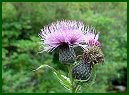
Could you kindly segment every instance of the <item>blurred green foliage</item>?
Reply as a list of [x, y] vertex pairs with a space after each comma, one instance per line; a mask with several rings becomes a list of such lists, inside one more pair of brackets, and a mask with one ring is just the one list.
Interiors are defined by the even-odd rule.
[[82, 92], [97, 92], [95, 93], [102, 92], [109, 92], [106, 90], [109, 86], [108, 80], [115, 78], [121, 78], [120, 73], [118, 69], [127, 68], [127, 3], [121, 3], [123, 2], [115, 3], [109, 3], [111, 2], [105, 3], [101, 2], [101, 3], [97, 2], [87, 3], [88, 2], [77, 3], [73, 2], [69, 3], [65, 2], [65, 3], [41, 2], [33, 3], [29, 2], [23, 3], [17, 3], [3, 2], [2, 5], [2, 78], [3, 82], [2, 91], [6, 93], [9, 92], [45, 92], [53, 93], [58, 92], [68, 92], [60, 85], [58, 81], [54, 76], [52, 72], [48, 69], [43, 70], [39, 70], [37, 73], [32, 71], [42, 64], [48, 64], [52, 66], [58, 70], [61, 70], [64, 74], [67, 69], [58, 62], [57, 58], [53, 57], [53, 54], [43, 53], [37, 53], [40, 51], [39, 46], [40, 38], [39, 40], [38, 34], [41, 28], [45, 25], [57, 20], [67, 19], [83, 21], [86, 25], [90, 25], [95, 27], [98, 32], [100, 32], [100, 39], [99, 39], [102, 44], [102, 49], [104, 53], [105, 57], [105, 63], [98, 68], [97, 73], [96, 83], [92, 87], [88, 88], [84, 86], [82, 88]]

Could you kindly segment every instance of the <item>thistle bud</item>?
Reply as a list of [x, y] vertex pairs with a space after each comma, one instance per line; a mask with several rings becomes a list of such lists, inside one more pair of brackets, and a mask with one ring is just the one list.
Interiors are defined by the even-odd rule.
[[91, 74], [91, 64], [86, 63], [86, 61], [82, 60], [81, 60], [79, 64], [78, 64], [74, 67], [73, 67], [72, 71], [72, 75], [75, 79], [82, 80], [87, 80], [87, 82], [90, 78]]

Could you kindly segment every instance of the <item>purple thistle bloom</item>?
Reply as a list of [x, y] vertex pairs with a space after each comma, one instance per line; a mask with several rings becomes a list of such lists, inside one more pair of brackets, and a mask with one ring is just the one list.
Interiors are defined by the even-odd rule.
[[51, 51], [60, 46], [68, 45], [69, 46], [79, 45], [80, 43], [84, 42], [84, 32], [82, 31], [85, 31], [84, 26], [85, 25], [81, 22], [66, 20], [68, 21], [64, 20], [62, 21], [58, 21], [54, 23], [50, 24], [52, 25], [45, 26], [42, 30], [41, 28], [41, 33], [39, 34], [41, 38], [42, 41], [43, 39], [42, 45], [43, 43], [44, 49], [44, 51]]
[[87, 32], [85, 35], [85, 40], [87, 45], [90, 46], [100, 46], [100, 42], [98, 40], [99, 34], [95, 34], [94, 32]]
[[43, 46], [43, 51], [48, 51], [48, 52], [52, 51], [57, 48], [61, 49], [59, 51], [59, 60], [63, 63], [71, 62], [69, 63], [71, 63], [75, 61], [75, 53], [73, 49], [76, 46], [81, 46], [84, 50], [87, 46], [91, 46], [95, 45], [98, 46], [101, 44], [97, 41], [98, 39], [98, 33], [96, 36], [94, 33], [95, 30], [94, 29], [89, 27], [90, 26], [86, 26], [81, 22], [69, 20], [61, 20], [63, 21], [59, 21], [49, 24], [51, 25], [44, 26], [44, 27], [39, 34], [39, 37], [40, 35], [42, 41], [41, 43]]
[[61, 20], [63, 21], [59, 21], [49, 24], [51, 25], [44, 26], [44, 27], [39, 34], [39, 37], [40, 35], [42, 41], [41, 44], [42, 44], [44, 48], [43, 51], [52, 51], [56, 48], [60, 46], [66, 46], [66, 45], [70, 47], [77, 46], [81, 46], [83, 47], [82, 43], [86, 45], [87, 44], [88, 46], [97, 45], [95, 46], [100, 46], [100, 44], [98, 40], [99, 34], [96, 34], [95, 36], [95, 29], [91, 28], [88, 26], [86, 26], [81, 22], [69, 20]]

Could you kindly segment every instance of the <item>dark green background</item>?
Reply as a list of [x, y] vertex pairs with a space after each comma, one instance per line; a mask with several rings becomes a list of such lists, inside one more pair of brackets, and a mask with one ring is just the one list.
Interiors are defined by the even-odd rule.
[[[58, 70], [61, 70], [65, 74], [66, 70], [67, 70], [65, 66], [62, 66], [58, 61], [56, 56], [55, 58], [51, 52], [50, 54], [46, 53], [39, 54], [39, 44], [40, 40], [38, 34], [41, 28], [45, 25], [57, 20], [67, 19], [83, 21], [87, 25], [91, 25], [95, 27], [98, 32], [100, 32], [100, 37], [99, 39], [102, 44], [102, 50], [105, 56], [105, 64], [98, 67], [97, 71], [97, 75], [96, 82], [91, 88], [83, 87], [81, 92], [96, 93], [115, 92], [119, 92], [115, 90], [108, 90], [113, 87], [111, 83], [113, 80], [117, 80], [118, 84], [126, 83], [127, 56], [127, 3], [117, 2], [118, 3], [107, 2], [109, 3], [97, 2], [88, 2], [90, 3], [85, 2], [67, 3], [69, 2], [61, 3], [46, 2], [20, 3], [7, 2], [2, 4], [2, 61], [2, 92], [9, 93], [7, 92], [28, 93], [33, 93], [37, 92], [42, 93], [69, 92], [61, 86], [58, 81], [54, 76], [52, 72], [48, 69], [43, 70], [39, 70], [37, 73], [32, 71], [42, 64], [47, 64], [52, 66]], [[123, 73], [123, 67], [125, 70]]]

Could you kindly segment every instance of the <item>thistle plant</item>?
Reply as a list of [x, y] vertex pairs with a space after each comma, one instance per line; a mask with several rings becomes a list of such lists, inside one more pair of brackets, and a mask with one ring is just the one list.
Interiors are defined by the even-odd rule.
[[[62, 65], [65, 64], [66, 67], [68, 67], [68, 76], [66, 76], [62, 74], [58, 71], [56, 70], [52, 67], [48, 65], [42, 65], [38, 68], [35, 70], [46, 67], [50, 68], [58, 79], [61, 84], [62, 85], [72, 93], [75, 93], [79, 91], [81, 87], [80, 83], [87, 82], [90, 80], [95, 79], [95, 71], [96, 71], [94, 67], [99, 63], [101, 63], [104, 61], [104, 57], [102, 52], [101, 49], [101, 45], [99, 41], [98, 40], [99, 36], [99, 32], [98, 34], [93, 27], [85, 26], [84, 23], [78, 21], [66, 20], [61, 20], [63, 21], [59, 21], [49, 24], [51, 25], [44, 26], [39, 34], [39, 35], [41, 39], [41, 52], [54, 52], [55, 49], [58, 49], [59, 59], [59, 60]], [[80, 55], [76, 55], [76, 51], [74, 49], [77, 47], [81, 47], [83, 53]], [[77, 57], [80, 56], [79, 60], [77, 60]]]

